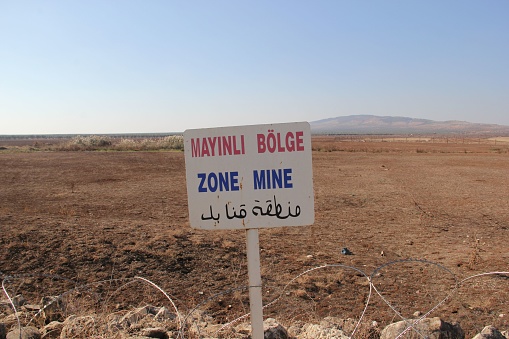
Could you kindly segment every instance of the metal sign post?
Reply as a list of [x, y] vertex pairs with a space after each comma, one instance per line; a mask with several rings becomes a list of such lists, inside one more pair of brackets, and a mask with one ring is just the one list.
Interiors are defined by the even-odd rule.
[[263, 320], [262, 287], [260, 262], [259, 243], [259, 229], [249, 229], [246, 231], [247, 253], [248, 266], [249, 288], [250, 309], [251, 315], [252, 337], [254, 339], [264, 339]]
[[263, 339], [262, 283], [261, 278], [259, 242], [259, 228], [312, 225], [314, 221], [314, 198], [312, 176], [312, 163], [310, 126], [306, 121], [297, 123], [275, 124], [188, 130], [184, 131], [184, 147], [190, 224], [192, 228], [212, 230], [233, 229], [245, 229], [246, 233], [250, 302], [253, 339]]

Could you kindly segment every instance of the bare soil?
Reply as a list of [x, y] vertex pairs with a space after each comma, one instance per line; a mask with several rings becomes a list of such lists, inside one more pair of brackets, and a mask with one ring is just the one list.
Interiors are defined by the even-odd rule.
[[[378, 322], [380, 326], [414, 316], [415, 312], [437, 316], [449, 322], [458, 321], [469, 338], [490, 323], [502, 330], [509, 330], [509, 275], [486, 275], [466, 279], [478, 274], [509, 271], [509, 154], [507, 144], [426, 143], [421, 141], [395, 139], [391, 142], [350, 141], [323, 137], [313, 139], [313, 160], [316, 222], [311, 226], [260, 230], [261, 259], [265, 304], [282, 297], [264, 310], [266, 317], [273, 317], [287, 326], [293, 323], [315, 321], [326, 316], [359, 319], [367, 302], [363, 323]], [[191, 310], [196, 306], [223, 323], [235, 319], [249, 309], [247, 292], [234, 290], [248, 285], [244, 231], [199, 231], [189, 227], [183, 152], [15, 152], [5, 140], [0, 155], [0, 277], [13, 276], [5, 285], [10, 294], [22, 294], [29, 300], [37, 301], [43, 296], [61, 294], [79, 285], [94, 286], [95, 297], [81, 300], [81, 308], [95, 303], [112, 310], [165, 301], [154, 289], [138, 285], [110, 288], [116, 280], [140, 276], [150, 280], [172, 296], [181, 310]], [[377, 289], [372, 291], [365, 273]], [[350, 255], [341, 254], [342, 248], [348, 248]], [[312, 269], [325, 264], [332, 266]], [[293, 280], [307, 270], [312, 270]]]

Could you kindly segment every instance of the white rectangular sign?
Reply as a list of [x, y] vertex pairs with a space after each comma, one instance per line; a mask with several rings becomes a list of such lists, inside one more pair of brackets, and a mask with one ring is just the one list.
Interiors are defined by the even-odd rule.
[[312, 170], [311, 134], [308, 122], [273, 124], [188, 130], [184, 131], [184, 144], [190, 224], [193, 228], [204, 229], [244, 229], [310, 225], [314, 222], [314, 202]]

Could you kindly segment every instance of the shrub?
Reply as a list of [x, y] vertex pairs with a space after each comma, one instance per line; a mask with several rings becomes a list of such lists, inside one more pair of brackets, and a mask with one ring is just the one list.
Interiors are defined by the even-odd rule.
[[91, 136], [77, 136], [73, 138], [66, 143], [62, 147], [61, 145], [61, 150], [75, 151], [84, 150], [95, 150], [108, 147], [112, 145], [112, 141], [110, 137], [93, 135]]
[[160, 138], [149, 138], [140, 140], [128, 139], [122, 139], [112, 147], [115, 149], [124, 151], [129, 150], [143, 150], [147, 151], [164, 150], [183, 150], [184, 147], [183, 136], [179, 135], [173, 135]]
[[184, 146], [183, 135], [174, 135], [157, 138], [148, 138], [142, 139], [124, 138], [118, 139], [105, 136], [92, 135], [90, 136], [77, 136], [51, 149], [61, 151], [82, 151], [105, 150], [128, 151], [146, 151], [169, 150], [183, 150]]

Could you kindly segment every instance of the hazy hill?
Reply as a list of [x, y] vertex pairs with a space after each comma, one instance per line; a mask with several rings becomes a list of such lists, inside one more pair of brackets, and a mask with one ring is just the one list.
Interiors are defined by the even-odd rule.
[[317, 134], [430, 134], [434, 133], [441, 134], [484, 134], [509, 135], [509, 126], [492, 124], [471, 123], [463, 121], [439, 121], [402, 117], [363, 115], [352, 115], [326, 119], [310, 122], [312, 133]]

